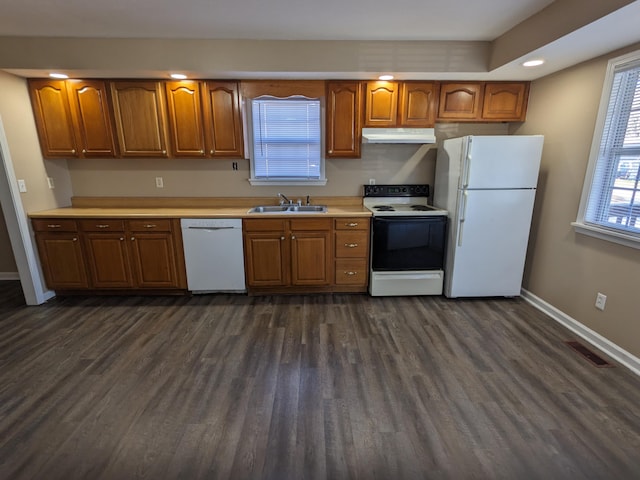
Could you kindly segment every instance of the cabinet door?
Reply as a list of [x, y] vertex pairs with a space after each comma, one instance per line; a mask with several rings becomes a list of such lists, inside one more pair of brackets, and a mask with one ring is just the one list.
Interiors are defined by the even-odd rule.
[[364, 127], [391, 127], [396, 126], [397, 122], [398, 104], [398, 82], [378, 81], [380, 82], [368, 82], [366, 85], [365, 110], [365, 116]]
[[32, 79], [28, 82], [33, 111], [42, 153], [44, 157], [51, 158], [61, 157], [66, 158], [79, 156], [73, 126], [73, 121], [69, 104], [66, 83], [62, 80]]
[[291, 283], [295, 285], [328, 285], [332, 279], [331, 232], [308, 232], [292, 231], [291, 238], [291, 272], [292, 276]]
[[485, 84], [482, 117], [483, 119], [501, 121], [524, 121], [526, 116], [526, 111], [529, 86], [529, 82], [516, 82], [512, 83], [500, 82]]
[[360, 82], [352, 81], [343, 82], [327, 82], [326, 126], [326, 141], [327, 157], [359, 158], [361, 145], [361, 111], [362, 95]]
[[401, 127], [424, 128], [430, 128], [435, 126], [438, 98], [438, 84], [434, 82], [403, 82], [400, 86], [400, 100], [398, 109], [399, 113], [398, 125]]
[[177, 82], [166, 82], [167, 110], [170, 129], [172, 150], [173, 155], [177, 157], [205, 157], [205, 142], [203, 124], [203, 116], [201, 102], [201, 92], [200, 83], [195, 81], [181, 81]]
[[438, 118], [444, 120], [480, 120], [482, 100], [482, 90], [483, 84], [479, 82], [470, 82], [466, 83], [441, 83], [438, 114]]
[[240, 101], [237, 82], [206, 82], [205, 89], [204, 107], [205, 111], [206, 138], [208, 154], [212, 157], [235, 158], [243, 158], [244, 147], [241, 116]]
[[271, 233], [245, 233], [245, 251], [247, 282], [248, 286], [283, 286], [289, 284], [289, 279], [287, 273], [289, 267], [287, 242], [283, 232], [275, 232]]
[[111, 82], [111, 90], [118, 143], [121, 155], [127, 157], [159, 156], [167, 157], [166, 131], [167, 132], [162, 88], [160, 82], [151, 82], [135, 81], [127, 82]]
[[133, 232], [128, 240], [132, 257], [134, 275], [137, 288], [180, 288], [173, 235], [166, 232], [147, 233]]
[[115, 157], [116, 151], [112, 128], [112, 122], [107, 97], [106, 87], [104, 81], [80, 80], [69, 80], [67, 85], [72, 114], [81, 157]]
[[134, 284], [130, 268], [130, 262], [124, 232], [108, 232], [104, 233], [94, 232], [86, 232], [84, 236], [84, 244], [87, 257], [87, 261], [91, 277], [91, 283], [94, 288], [116, 289], [121, 288], [132, 288]]
[[43, 232], [35, 234], [43, 272], [48, 288], [55, 290], [61, 289], [88, 289], [88, 280], [86, 272], [81, 244], [77, 233], [73, 232], [65, 233], [54, 233]]

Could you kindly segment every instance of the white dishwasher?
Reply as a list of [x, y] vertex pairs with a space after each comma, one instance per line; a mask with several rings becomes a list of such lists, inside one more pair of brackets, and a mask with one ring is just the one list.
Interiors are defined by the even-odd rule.
[[194, 293], [229, 292], [246, 292], [245, 279], [242, 228], [242, 219], [198, 219], [186, 218], [181, 220], [188, 289]]

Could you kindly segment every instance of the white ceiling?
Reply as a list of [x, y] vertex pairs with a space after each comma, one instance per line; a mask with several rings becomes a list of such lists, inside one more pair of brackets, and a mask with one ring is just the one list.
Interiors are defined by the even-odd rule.
[[[335, 40], [392, 42], [399, 41], [465, 41], [487, 43], [497, 39], [551, 4], [562, 4], [568, 24], [572, 13], [588, 4], [595, 4], [604, 0], [472, 0], [327, 0], [321, 2], [309, 0], [6, 0], [0, 0], [0, 37], [70, 37], [154, 39], [312, 40], [323, 41]], [[538, 44], [498, 68], [481, 72], [463, 69], [421, 72], [412, 78], [451, 79], [534, 79], [591, 58], [640, 41], [640, 1], [635, 1], [622, 8], [583, 26], [568, 28], [560, 38]], [[326, 70], [303, 75], [299, 72], [283, 72], [283, 76], [295, 77], [340, 78], [340, 72]], [[27, 76], [38, 76], [38, 68], [13, 67], [3, 63], [0, 54], [0, 68]], [[532, 56], [545, 58], [547, 64], [536, 69], [522, 69], [522, 60]], [[110, 72], [95, 72], [107, 76], [120, 75], [141, 76], [139, 72]], [[345, 72], [344, 78], [357, 77], [351, 72]], [[216, 72], [200, 72], [209, 76]]]
[[0, 35], [38, 36], [239, 39], [303, 40], [492, 40], [523, 20], [550, 4], [552, 0], [432, 0], [326, 0], [320, 1], [302, 0], [81, 0], [1, 0]]

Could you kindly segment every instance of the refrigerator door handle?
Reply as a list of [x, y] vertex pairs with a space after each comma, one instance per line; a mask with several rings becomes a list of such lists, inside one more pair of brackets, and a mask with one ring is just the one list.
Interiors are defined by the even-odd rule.
[[467, 205], [467, 201], [468, 191], [464, 191], [462, 194], [462, 206], [459, 217], [458, 228], [458, 246], [462, 246], [463, 240], [463, 235], [465, 218]]

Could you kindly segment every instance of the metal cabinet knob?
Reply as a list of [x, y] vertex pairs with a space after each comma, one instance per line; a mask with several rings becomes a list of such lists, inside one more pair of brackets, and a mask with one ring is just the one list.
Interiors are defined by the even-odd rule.
[[280, 240], [284, 241], [285, 239], [285, 237], [283, 236], [279, 238], [281, 239]]
[[73, 148], [71, 151], [72, 154], [75, 154], [76, 152], [75, 148], [74, 150]]
[[212, 150], [214, 149], [210, 150], [210, 155], [214, 155], [214, 150]]
[[131, 241], [135, 241], [135, 237], [131, 237]]
[[86, 154], [87, 150], [86, 152], [86, 149], [82, 149], [82, 153], [85, 154]]
[[120, 241], [124, 241], [124, 238], [122, 237], [119, 238]]
[[71, 240], [75, 242], [79, 239], [76, 237], [75, 237]]
[[292, 240], [295, 240], [296, 239], [295, 235], [293, 235], [291, 236]]

